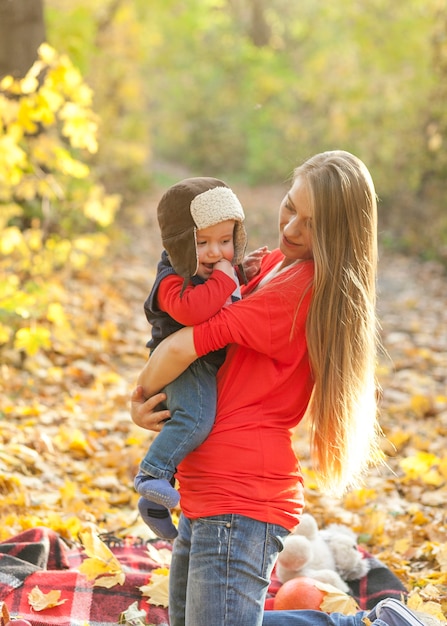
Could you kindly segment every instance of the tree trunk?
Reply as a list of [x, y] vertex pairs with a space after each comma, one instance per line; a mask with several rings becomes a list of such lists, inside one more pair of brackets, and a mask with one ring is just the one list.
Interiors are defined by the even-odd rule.
[[37, 57], [37, 50], [39, 46], [45, 39], [45, 30], [43, 8], [43, 0], [0, 0], [0, 78], [6, 75], [12, 75], [17, 78], [23, 77], [27, 72]]
[[259, 47], [268, 46], [271, 35], [271, 30], [266, 17], [266, 0], [239, 0], [228, 0], [228, 5], [238, 21], [242, 23], [247, 35], [252, 41], [255, 46]]

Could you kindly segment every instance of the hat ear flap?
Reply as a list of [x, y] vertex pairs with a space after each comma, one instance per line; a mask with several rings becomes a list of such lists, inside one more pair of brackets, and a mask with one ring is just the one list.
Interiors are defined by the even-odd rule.
[[194, 228], [192, 233], [191, 230], [178, 234], [163, 239], [163, 244], [168, 254], [172, 266], [177, 274], [187, 280], [188, 280], [197, 273], [199, 265], [196, 241], [196, 229]]
[[234, 229], [234, 233], [233, 237], [234, 241], [234, 256], [233, 261], [234, 265], [238, 266], [239, 273], [245, 284], [247, 284], [247, 280], [244, 269], [242, 264], [244, 259], [247, 242], [247, 236], [245, 227], [242, 222], [236, 221]]
[[245, 255], [245, 251], [247, 246], [247, 237], [246, 230], [243, 223], [239, 221], [235, 222], [233, 237], [234, 243], [234, 257], [233, 261], [235, 265], [239, 265], [243, 260]]

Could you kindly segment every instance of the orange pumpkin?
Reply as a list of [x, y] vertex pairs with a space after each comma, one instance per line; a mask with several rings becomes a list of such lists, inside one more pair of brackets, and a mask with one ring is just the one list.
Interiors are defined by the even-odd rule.
[[279, 589], [274, 600], [274, 610], [287, 610], [306, 609], [319, 610], [322, 602], [326, 594], [316, 586], [316, 581], [308, 577], [298, 577], [285, 582]]

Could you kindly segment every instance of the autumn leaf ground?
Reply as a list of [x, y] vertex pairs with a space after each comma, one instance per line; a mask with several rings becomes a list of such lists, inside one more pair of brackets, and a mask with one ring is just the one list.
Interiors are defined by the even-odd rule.
[[[30, 360], [12, 352], [2, 352], [0, 390], [0, 490], [2, 501], [0, 516], [0, 540], [7, 539], [24, 529], [42, 524], [59, 532], [69, 543], [77, 541], [79, 533], [88, 526], [119, 537], [130, 535], [149, 537], [148, 531], [138, 518], [132, 482], [139, 461], [152, 436], [133, 425], [128, 414], [128, 398], [138, 372], [147, 356], [145, 345], [149, 331], [141, 308], [152, 279], [160, 247], [154, 212], [159, 193], [156, 189], [147, 199], [123, 211], [108, 258], [75, 275], [69, 273], [59, 278], [63, 303], [72, 322], [54, 335], [52, 349]], [[420, 589], [445, 607], [447, 594], [447, 330], [447, 278], [439, 266], [382, 251], [380, 264], [379, 307], [384, 348], [378, 373], [382, 388], [381, 420], [387, 464], [371, 472], [363, 488], [335, 500], [318, 493], [310, 466], [306, 425], [301, 425], [296, 434], [296, 447], [306, 475], [308, 509], [322, 525], [333, 521], [348, 524], [358, 533], [362, 544], [395, 572], [410, 589]], [[276, 212], [284, 187], [263, 187], [254, 190], [234, 186], [246, 209], [250, 249], [263, 244], [276, 245]]]

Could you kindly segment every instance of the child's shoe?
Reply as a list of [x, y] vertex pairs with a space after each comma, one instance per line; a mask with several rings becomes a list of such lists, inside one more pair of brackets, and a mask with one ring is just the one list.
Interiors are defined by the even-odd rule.
[[171, 540], [176, 538], [178, 534], [177, 530], [172, 521], [172, 517], [170, 511], [166, 508], [142, 497], [138, 502], [138, 509], [143, 520], [155, 534], [157, 536], [163, 539]]
[[142, 497], [167, 509], [175, 508], [178, 505], [180, 497], [179, 493], [171, 484], [167, 479], [155, 478], [146, 474], [139, 472], [135, 478], [134, 485], [136, 490]]

